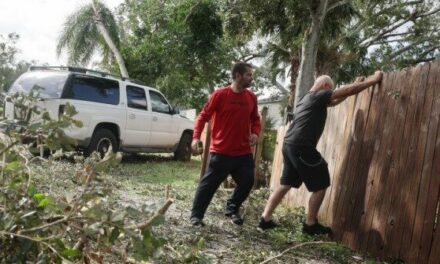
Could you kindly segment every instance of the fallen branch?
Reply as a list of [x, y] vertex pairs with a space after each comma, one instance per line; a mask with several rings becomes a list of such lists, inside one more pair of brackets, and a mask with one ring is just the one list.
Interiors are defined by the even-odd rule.
[[12, 238], [14, 237], [18, 237], [24, 239], [37, 243], [39, 243], [47, 247], [53, 252], [59, 256], [63, 261], [63, 263], [72, 263], [61, 255], [56, 249], [49, 244], [45, 242], [40, 239], [38, 239], [28, 236], [22, 235], [22, 234], [0, 231], [0, 236], [8, 236]]
[[307, 242], [296, 245], [285, 250], [279, 254], [275, 256], [265, 260], [262, 262], [260, 262], [260, 264], [264, 264], [269, 262], [275, 259], [280, 257], [286, 253], [287, 252], [293, 249], [301, 247], [308, 245], [323, 244], [335, 244], [335, 242], [316, 241], [315, 241], [311, 242]]
[[173, 200], [172, 199], [168, 199], [162, 208], [157, 211], [151, 218], [144, 223], [133, 225], [128, 228], [133, 229], [141, 229], [150, 228], [152, 224], [156, 219], [165, 214], [168, 209], [173, 202]]

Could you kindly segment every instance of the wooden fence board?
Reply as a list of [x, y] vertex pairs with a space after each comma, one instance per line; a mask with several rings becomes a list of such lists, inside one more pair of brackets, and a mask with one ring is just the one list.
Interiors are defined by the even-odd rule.
[[342, 120], [341, 133], [341, 141], [336, 147], [336, 151], [338, 151], [338, 158], [333, 173], [330, 174], [332, 181], [330, 188], [330, 192], [326, 194], [323, 206], [321, 209], [326, 216], [328, 222], [333, 228], [335, 220], [339, 217], [334, 215], [334, 208], [337, 203], [339, 197], [341, 186], [341, 182], [342, 178], [339, 176], [344, 174], [345, 169], [347, 162], [346, 157], [347, 159], [351, 144], [347, 143], [351, 139], [349, 138], [350, 132], [350, 125], [353, 117], [356, 101], [356, 97], [350, 97], [338, 107], [341, 107], [339, 117], [343, 116]]
[[[440, 179], [438, 174], [439, 170], [436, 172], [433, 164], [435, 164], [435, 157], [440, 154], [440, 149], [436, 149], [436, 141], [439, 137], [440, 96], [440, 74], [434, 74], [440, 72], [440, 60], [431, 65], [431, 72], [428, 79], [428, 89], [431, 89], [433, 93], [433, 103], [432, 110], [430, 114], [430, 121], [428, 129], [428, 139], [425, 157], [425, 160], [422, 172], [422, 179], [428, 181], [428, 187], [425, 189], [420, 189], [420, 197], [418, 202], [426, 206], [425, 211], [417, 213], [416, 226], [422, 225], [422, 229], [420, 233], [420, 239], [418, 259], [415, 263], [428, 263], [428, 261], [434, 229], [434, 225], [436, 217], [436, 209], [438, 198]], [[417, 240], [417, 236], [412, 240]]]
[[327, 216], [327, 210], [330, 201], [329, 197], [331, 197], [332, 191], [334, 184], [334, 177], [332, 177], [336, 169], [337, 161], [339, 158], [339, 153], [342, 152], [340, 149], [343, 144], [343, 139], [347, 116], [347, 107], [345, 107], [349, 104], [343, 103], [335, 106], [334, 110], [329, 112], [329, 115], [333, 115], [338, 117], [336, 126], [335, 127], [333, 145], [330, 149], [334, 150], [329, 154], [330, 156], [328, 162], [329, 168], [329, 172], [332, 180], [330, 188], [328, 189], [320, 211], [320, 219], [326, 219], [326, 223], [331, 226], [333, 223], [333, 219]]
[[[412, 75], [410, 87], [411, 95], [407, 101], [404, 96], [400, 105], [406, 107], [406, 120], [404, 128], [404, 133], [402, 142], [405, 142], [405, 148], [403, 148], [399, 156], [398, 172], [400, 176], [399, 180], [394, 184], [398, 184], [400, 189], [393, 200], [391, 205], [392, 211], [387, 215], [395, 220], [393, 227], [389, 229], [390, 244], [390, 248], [392, 255], [401, 256], [402, 252], [400, 250], [403, 236], [403, 232], [406, 232], [405, 227], [410, 219], [410, 214], [407, 202], [407, 195], [411, 188], [413, 176], [409, 176], [408, 172], [414, 165], [414, 158], [411, 156], [414, 154], [415, 146], [417, 143], [418, 135], [414, 135], [413, 132], [416, 128], [415, 125], [417, 122], [419, 112], [418, 109], [424, 97], [424, 92], [420, 92], [417, 88], [422, 78], [423, 67], [419, 66], [412, 69]], [[408, 232], [412, 232], [412, 229]]]
[[406, 179], [397, 180], [402, 161], [401, 154], [406, 152], [408, 145], [401, 143], [408, 139], [408, 134], [404, 133], [406, 127], [410, 125], [409, 113], [412, 108], [410, 102], [414, 102], [417, 95], [413, 89], [409, 89], [414, 82], [409, 81], [415, 77], [415, 70], [409, 70], [407, 75], [403, 78], [399, 78], [396, 89], [395, 104], [394, 110], [391, 115], [393, 118], [391, 131], [387, 140], [382, 142], [385, 147], [386, 157], [381, 172], [378, 176], [381, 178], [381, 190], [377, 196], [371, 228], [378, 235], [369, 238], [367, 247], [368, 251], [375, 255], [381, 254], [380, 253], [388, 242], [392, 243], [392, 240], [386, 240], [385, 228], [387, 224], [394, 225], [394, 223], [403, 220], [398, 217], [392, 221], [386, 221], [388, 214], [388, 210], [392, 209], [392, 204], [396, 199], [396, 195], [402, 191], [396, 189], [396, 182], [402, 183]]
[[358, 163], [359, 156], [362, 146], [362, 140], [364, 132], [366, 120], [368, 115], [368, 108], [370, 100], [370, 97], [367, 91], [365, 91], [357, 96], [356, 108], [352, 122], [351, 133], [352, 138], [350, 151], [347, 158], [347, 166], [343, 175], [339, 176], [343, 178], [341, 191], [337, 206], [335, 209], [335, 214], [338, 218], [335, 225], [333, 225], [334, 229], [334, 235], [338, 240], [342, 239], [346, 223], [350, 221], [350, 216], [347, 214], [351, 203], [350, 198], [350, 193], [353, 187], [356, 175], [355, 174], [356, 167]]
[[397, 102], [392, 96], [393, 93], [398, 93], [402, 85], [401, 79], [407, 74], [404, 72], [398, 72], [400, 73], [395, 73], [393, 79], [389, 78], [385, 79], [383, 85], [384, 94], [383, 97], [385, 110], [385, 115], [381, 117], [378, 130], [380, 133], [374, 143], [374, 152], [372, 161], [368, 175], [368, 182], [364, 207], [364, 213], [360, 223], [360, 232], [358, 236], [358, 240], [359, 248], [363, 251], [367, 250], [369, 241], [373, 241], [373, 243], [381, 244], [383, 239], [375, 227], [374, 217], [377, 203], [383, 198], [385, 183], [386, 178], [383, 178], [382, 175], [386, 174], [389, 170], [391, 163], [389, 152], [386, 144], [388, 143], [393, 136], [395, 116], [395, 110], [397, 106]]
[[[353, 111], [351, 114], [350, 119], [351, 119], [349, 124], [348, 122], [346, 131], [348, 138], [347, 137], [348, 142], [347, 143], [348, 149], [344, 155], [344, 159], [339, 172], [334, 175], [337, 175], [337, 188], [334, 194], [334, 199], [332, 207], [329, 212], [329, 213], [333, 215], [333, 220], [332, 229], [335, 237], [340, 239], [342, 236], [342, 226], [345, 221], [345, 217], [341, 215], [342, 205], [345, 201], [345, 196], [348, 190], [348, 185], [349, 177], [347, 173], [350, 163], [353, 159], [352, 153], [356, 150], [352, 147], [356, 145], [352, 143], [357, 139], [353, 135], [354, 131], [355, 117], [361, 101], [359, 96], [353, 96], [354, 104]], [[328, 141], [332, 139], [327, 138]]]
[[[429, 179], [426, 171], [428, 166], [431, 167], [434, 151], [433, 142], [428, 139], [434, 138], [430, 129], [431, 117], [433, 109], [433, 92], [432, 79], [436, 74], [428, 74], [429, 78], [427, 78], [426, 91], [421, 123], [419, 133], [420, 137], [417, 152], [418, 154], [423, 156], [415, 161], [417, 165], [414, 174], [419, 181], [416, 185], [415, 193], [417, 193], [417, 197], [413, 204], [414, 204], [414, 215], [413, 230], [409, 247], [410, 250], [408, 258], [409, 262], [417, 262], [420, 248], [421, 248], [421, 236], [423, 231], [424, 219], [426, 208], [429, 184]], [[430, 72], [435, 71], [435, 67], [431, 66]]]
[[348, 221], [345, 225], [343, 240], [348, 245], [353, 248], [358, 248], [357, 237], [358, 235], [356, 231], [359, 229], [359, 224], [364, 212], [363, 207], [365, 200], [368, 181], [368, 171], [373, 157], [375, 137], [377, 135], [377, 131], [379, 114], [377, 107], [380, 99], [379, 94], [381, 88], [378, 84], [376, 87], [370, 88], [371, 89], [369, 97], [371, 98], [365, 125], [365, 131], [362, 140], [362, 147], [357, 161], [356, 168], [352, 176], [354, 178], [352, 190], [350, 191], [349, 206], [347, 213], [348, 217]]
[[[437, 189], [437, 197], [432, 197], [435, 202], [435, 206], [433, 211], [435, 212], [434, 219], [435, 219], [434, 223], [433, 236], [430, 247], [429, 264], [438, 264], [440, 261], [440, 237], [439, 216], [440, 218], [439, 211], [439, 191], [440, 179], [439, 181], [440, 173], [440, 134], [438, 132], [435, 147], [435, 156], [433, 164], [433, 170], [431, 176], [435, 179], [433, 188]], [[440, 100], [438, 93], [437, 92], [436, 100], [436, 104], [438, 104], [438, 100]]]
[[[365, 173], [366, 181], [364, 199], [358, 199], [358, 203], [354, 203], [360, 208], [363, 208], [358, 219], [352, 219], [351, 221], [358, 225], [358, 229], [355, 233], [352, 243], [353, 247], [362, 251], [362, 243], [359, 242], [363, 239], [366, 240], [371, 230], [369, 229], [371, 224], [372, 209], [376, 198], [377, 191], [380, 186], [379, 179], [376, 178], [377, 172], [381, 168], [380, 164], [382, 164], [383, 158], [380, 158], [383, 152], [381, 142], [387, 133], [382, 133], [382, 131], [389, 131], [389, 127], [385, 125], [390, 123], [385, 120], [390, 119], [388, 112], [380, 112], [377, 118], [378, 122], [377, 131], [381, 132], [376, 135], [374, 141], [371, 143], [373, 147], [371, 157], [370, 164], [372, 164]], [[391, 105], [392, 103], [387, 96], [383, 95], [390, 91], [385, 90], [390, 89], [390, 85], [384, 85], [384, 87], [380, 87], [382, 92], [379, 98], [381, 104], [385, 106]], [[392, 73], [384, 76], [383, 84], [393, 84], [396, 75]]]
[[418, 92], [416, 112], [413, 127], [410, 129], [411, 133], [410, 150], [408, 153], [405, 174], [402, 173], [402, 177], [411, 175], [407, 191], [405, 195], [404, 205], [406, 206], [407, 216], [405, 219], [405, 225], [403, 228], [404, 232], [402, 238], [400, 253], [399, 255], [411, 262], [411, 254], [417, 260], [418, 249], [417, 251], [418, 244], [415, 248], [411, 248], [412, 239], [415, 220], [416, 209], [419, 191], [419, 185], [421, 188], [421, 171], [422, 171], [427, 138], [427, 124], [429, 121], [427, 118], [431, 110], [432, 100], [432, 96], [427, 96], [428, 92], [427, 85], [430, 64], [426, 64], [421, 67], [420, 80], [419, 84], [413, 87], [423, 87], [426, 89], [416, 89]]

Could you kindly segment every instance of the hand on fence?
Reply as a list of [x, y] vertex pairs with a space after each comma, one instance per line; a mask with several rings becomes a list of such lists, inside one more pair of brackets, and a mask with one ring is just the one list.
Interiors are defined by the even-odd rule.
[[192, 147], [192, 154], [195, 155], [201, 155], [203, 152], [203, 144], [201, 140], [195, 139], [192, 142], [191, 149]]
[[356, 83], [363, 82], [364, 81], [366, 77], [364, 76], [358, 76], [360, 77], [356, 77], [355, 81]]
[[377, 82], [380, 82], [382, 80], [383, 76], [383, 72], [381, 71], [376, 71], [374, 74], [375, 79], [376, 77]]

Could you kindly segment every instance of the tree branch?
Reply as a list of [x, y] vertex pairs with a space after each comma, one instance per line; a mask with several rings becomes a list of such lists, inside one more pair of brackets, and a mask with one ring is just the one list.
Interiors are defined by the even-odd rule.
[[37, 239], [27, 236], [15, 233], [0, 231], [0, 235], [4, 236], [8, 236], [17, 237], [31, 241], [37, 243], [39, 243], [49, 248], [50, 249], [62, 259], [65, 261], [68, 261], [65, 263], [72, 263], [65, 258], [54, 248], [49, 244], [41, 240]]
[[331, 5], [332, 6], [327, 7], [327, 8], [326, 12], [328, 13], [334, 9], [340, 6], [347, 4], [351, 2], [350, 0], [342, 0], [337, 2], [336, 2]]
[[417, 18], [421, 18], [432, 15], [436, 13], [440, 12], [440, 8], [436, 8], [438, 9], [435, 9], [430, 12], [422, 14], [416, 17]]
[[143, 229], [150, 228], [153, 222], [158, 218], [166, 213], [166, 212], [173, 202], [173, 200], [172, 199], [168, 199], [162, 208], [155, 213], [151, 218], [144, 223], [132, 225], [127, 228], [132, 229]]
[[417, 41], [410, 44], [396, 51], [390, 55], [389, 59], [393, 59], [398, 56], [414, 47], [426, 41], [430, 41], [427, 39], [424, 39]]
[[361, 40], [361, 42], [360, 46], [368, 47], [373, 43], [380, 39], [386, 34], [400, 27], [408, 22], [412, 19], [412, 16], [410, 16], [410, 17], [404, 20], [399, 23], [392, 25], [390, 25], [391, 27], [380, 32], [377, 36], [370, 40], [366, 42], [365, 43], [366, 39]]
[[325, 244], [335, 244], [335, 242], [316, 241], [315, 241], [311, 242], [307, 242], [296, 245], [289, 248], [285, 250], [279, 254], [273, 257], [267, 259], [262, 262], [260, 262], [260, 264], [264, 264], [269, 262], [275, 259], [280, 257], [287, 252], [293, 249], [308, 245]]

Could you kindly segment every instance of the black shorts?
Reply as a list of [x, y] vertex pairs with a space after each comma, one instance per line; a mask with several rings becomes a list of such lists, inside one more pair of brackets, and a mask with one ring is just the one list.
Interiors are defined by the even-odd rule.
[[307, 147], [301, 147], [284, 144], [282, 149], [284, 164], [283, 172], [280, 181], [281, 185], [288, 185], [298, 189], [303, 182], [310, 192], [314, 192], [325, 189], [330, 186], [330, 178], [327, 163], [321, 155], [315, 148]]

